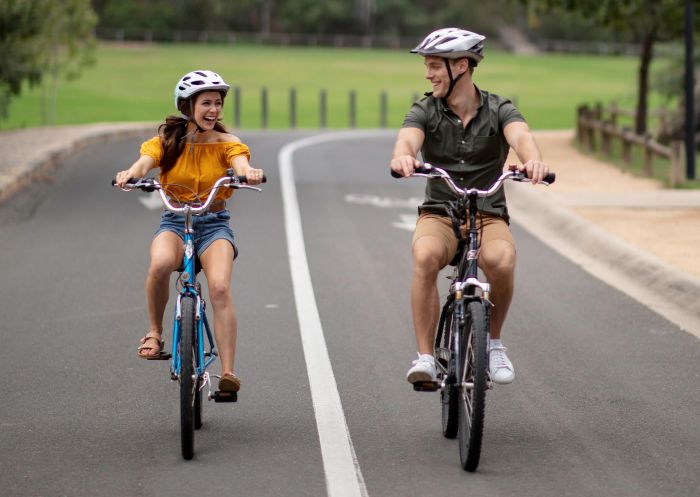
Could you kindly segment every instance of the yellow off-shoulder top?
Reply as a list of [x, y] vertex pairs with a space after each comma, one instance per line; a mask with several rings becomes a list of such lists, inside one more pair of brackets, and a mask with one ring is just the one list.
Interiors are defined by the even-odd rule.
[[[227, 169], [231, 167], [233, 158], [239, 155], [244, 155], [250, 160], [250, 150], [244, 143], [228, 142], [214, 142], [212, 143], [187, 143], [182, 153], [171, 170], [166, 173], [161, 172], [160, 179], [161, 184], [175, 184], [183, 186], [170, 186], [166, 190], [173, 199], [182, 202], [205, 201], [207, 194], [199, 199], [195, 196], [205, 192], [214, 185], [217, 179], [225, 175]], [[161, 140], [158, 135], [141, 144], [140, 153], [153, 158], [159, 167], [164, 152]], [[216, 201], [229, 199], [235, 190], [228, 188], [221, 188], [217, 194]]]

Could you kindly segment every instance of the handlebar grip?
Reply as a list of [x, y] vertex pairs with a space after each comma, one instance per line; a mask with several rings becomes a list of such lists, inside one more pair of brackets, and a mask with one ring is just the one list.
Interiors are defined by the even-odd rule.
[[[237, 175], [236, 177], [239, 183], [243, 184], [247, 184], [247, 177], [244, 175]], [[262, 183], [266, 183], [267, 181], [266, 175], [263, 175], [262, 182]]]
[[[130, 178], [127, 182], [127, 184], [137, 184], [143, 178]], [[111, 182], [111, 186], [116, 186], [117, 184], [115, 179], [112, 179]]]
[[[432, 168], [423, 166], [419, 166], [419, 167], [414, 168], [414, 173], [421, 174], [430, 174]], [[395, 178], [400, 178], [404, 177], [403, 175], [397, 172], [396, 172], [392, 169], [390, 169], [391, 176]]]
[[549, 172], [543, 179], [543, 181], [546, 182], [550, 184], [554, 183], [556, 179], [556, 174], [553, 172]]

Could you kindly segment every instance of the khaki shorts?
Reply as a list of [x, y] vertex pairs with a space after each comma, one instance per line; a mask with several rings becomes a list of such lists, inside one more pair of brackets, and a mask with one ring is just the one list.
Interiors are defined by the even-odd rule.
[[[443, 263], [443, 267], [451, 262], [455, 257], [458, 247], [458, 241], [453, 228], [450, 217], [429, 213], [421, 213], [418, 219], [413, 237], [412, 246], [419, 239], [425, 236], [431, 236], [442, 240], [447, 250], [447, 259]], [[515, 248], [515, 242], [507, 223], [503, 218], [486, 214], [477, 215], [477, 228], [479, 232], [480, 247], [486, 246], [491, 240], [502, 240], [508, 242]], [[462, 225], [461, 230], [464, 237], [466, 233], [466, 227]]]

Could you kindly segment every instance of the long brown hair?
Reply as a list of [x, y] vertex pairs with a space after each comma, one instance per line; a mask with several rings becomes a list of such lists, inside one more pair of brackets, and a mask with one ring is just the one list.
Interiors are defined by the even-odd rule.
[[[187, 125], [190, 120], [194, 121], [194, 106], [198, 93], [186, 99], [181, 99], [178, 103], [178, 108], [182, 113], [179, 115], [170, 115], [166, 117], [164, 122], [159, 126], [158, 130], [163, 148], [164, 152], [163, 156], [160, 162], [161, 173], [166, 173], [174, 167], [185, 146], [185, 141]], [[228, 132], [221, 121], [217, 121], [214, 127], [214, 130], [224, 133]], [[225, 96], [225, 92], [220, 92], [222, 97], [222, 103]]]

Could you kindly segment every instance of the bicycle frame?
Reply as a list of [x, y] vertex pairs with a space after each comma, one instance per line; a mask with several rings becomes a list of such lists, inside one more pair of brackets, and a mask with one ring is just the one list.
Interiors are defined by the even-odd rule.
[[[434, 343], [434, 354], [438, 370], [437, 381], [423, 382], [414, 382], [414, 389], [420, 391], [440, 391], [443, 436], [447, 438], [459, 437], [460, 460], [463, 470], [474, 472], [478, 466], [483, 434], [486, 392], [492, 385], [488, 375], [490, 318], [492, 304], [489, 299], [490, 284], [479, 280], [478, 269], [479, 242], [477, 225], [478, 199], [492, 195], [501, 187], [506, 179], [529, 181], [525, 174], [516, 171], [512, 168], [502, 174], [488, 190], [462, 189], [456, 184], [445, 170], [425, 164], [411, 175], [444, 180], [458, 198], [446, 205], [447, 214], [452, 218], [457, 238], [462, 240], [460, 223], [464, 219], [467, 224], [467, 245], [463, 247], [451, 278], [450, 290], [441, 311]], [[552, 182], [555, 175], [550, 175], [543, 182]], [[394, 177], [402, 176], [392, 171]]]
[[[194, 233], [191, 208], [186, 205], [184, 209], [185, 222], [184, 253], [180, 281], [183, 289], [178, 293], [175, 309], [171, 369], [171, 375], [173, 379], [178, 379], [181, 371], [181, 358], [179, 352], [179, 346], [181, 335], [181, 302], [183, 297], [188, 296], [192, 297], [196, 303], [195, 307], [196, 311], [195, 317], [197, 350], [196, 369], [197, 377], [201, 378], [208, 367], [214, 362], [217, 355], [211, 330], [205, 310], [205, 303], [200, 294], [200, 288], [196, 281]], [[204, 332], [209, 345], [209, 351], [205, 354]]]
[[[192, 297], [195, 301], [196, 340], [197, 344], [196, 371], [198, 378], [203, 378], [207, 369], [215, 360], [218, 355], [215, 348], [213, 335], [205, 311], [205, 303], [201, 296], [200, 287], [196, 280], [196, 250], [194, 242], [193, 216], [207, 211], [216, 196], [219, 188], [224, 187], [261, 191], [261, 189], [241, 183], [241, 178], [234, 175], [233, 170], [229, 169], [226, 176], [217, 180], [211, 189], [208, 198], [203, 204], [178, 206], [174, 205], [167, 196], [162, 185], [155, 179], [134, 179], [129, 182], [124, 190], [139, 189], [149, 192], [157, 191], [166, 209], [175, 213], [183, 213], [185, 222], [184, 251], [182, 270], [179, 280], [182, 285], [182, 290], [178, 292], [175, 308], [171, 362], [171, 377], [175, 380], [179, 379], [182, 367], [179, 346], [181, 339], [181, 302], [184, 297]], [[210, 349], [205, 353], [204, 336], [205, 332]], [[113, 187], [116, 182], [112, 181]]]

